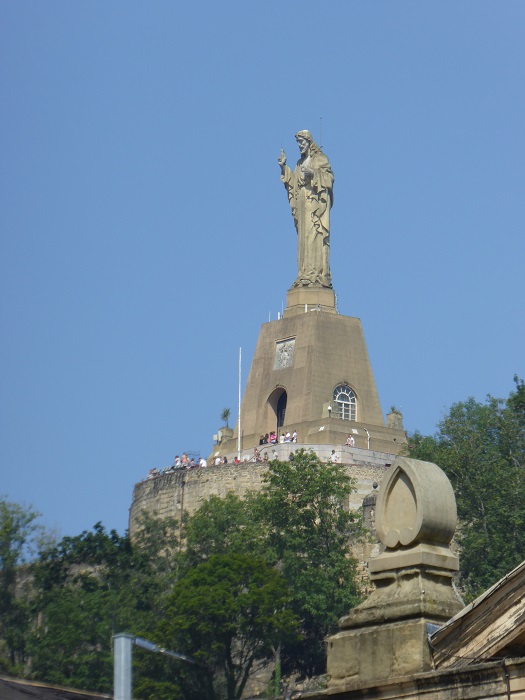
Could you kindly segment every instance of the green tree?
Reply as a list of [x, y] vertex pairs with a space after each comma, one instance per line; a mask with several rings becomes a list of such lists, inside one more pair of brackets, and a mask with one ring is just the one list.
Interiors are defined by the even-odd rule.
[[111, 638], [115, 632], [128, 631], [180, 652], [199, 655], [213, 671], [195, 674], [189, 667], [142, 652], [135, 653], [135, 696], [150, 700], [239, 697], [254, 666], [275, 659], [277, 688], [281, 658], [284, 672], [298, 670], [307, 676], [325, 671], [324, 637], [337, 629], [337, 619], [357, 602], [354, 562], [349, 555], [349, 541], [358, 530], [345, 505], [353, 486], [340, 465], [323, 465], [313, 453], [299, 452], [294, 463], [271, 462], [262, 492], [241, 499], [231, 494], [223, 499], [212, 497], [191, 517], [186, 519], [182, 532], [185, 548], [180, 547], [178, 522], [144, 517], [134, 543], [113, 531], [108, 533], [99, 522], [92, 531], [67, 539], [43, 553], [35, 571], [37, 626], [30, 640], [33, 674], [37, 679], [106, 692], [111, 688]]
[[186, 547], [183, 559], [184, 567], [193, 566], [208, 560], [212, 554], [247, 553], [262, 558], [271, 563], [275, 561], [275, 554], [269, 551], [268, 528], [262, 516], [260, 497], [252, 493], [247, 493], [243, 499], [232, 493], [228, 493], [224, 498], [212, 495], [184, 524], [184, 535]]
[[228, 408], [224, 408], [221, 413], [220, 419], [224, 422], [226, 427], [228, 428], [228, 422], [231, 414], [231, 410]]
[[350, 541], [361, 533], [355, 516], [346, 506], [354, 484], [340, 464], [324, 464], [311, 452], [299, 451], [294, 462], [273, 461], [269, 465], [262, 493], [247, 494], [243, 500], [232, 494], [223, 499], [212, 497], [186, 522], [184, 530], [187, 546], [181, 568], [186, 570], [208, 560], [211, 556], [231, 553], [255, 556], [276, 567], [287, 581], [290, 589], [290, 608], [300, 620], [301, 636], [280, 646], [284, 672], [297, 670], [307, 676], [325, 672], [325, 636], [337, 630], [337, 620], [359, 601], [355, 572], [355, 561], [349, 554]]
[[[173, 539], [174, 521], [159, 521], [145, 517], [136, 544], [132, 544], [127, 535], [121, 536], [114, 531], [109, 532], [98, 522], [92, 530], [75, 537], [66, 537], [55, 547], [44, 553], [35, 569], [35, 586], [38, 593], [35, 606], [38, 623], [29, 643], [34, 678], [80, 688], [103, 692], [112, 691], [112, 637], [116, 632], [126, 631], [146, 637], [152, 633], [165, 612], [169, 593], [175, 577], [174, 553], [165, 544]], [[178, 684], [171, 678], [165, 683], [174, 698], [178, 691]], [[143, 689], [148, 687], [147, 678], [142, 680]]]
[[350, 555], [350, 542], [361, 534], [356, 513], [348, 511], [349, 496], [355, 487], [354, 481], [349, 477], [341, 464], [325, 464], [311, 451], [298, 450], [293, 462], [274, 461], [270, 463], [261, 497], [261, 511], [268, 526], [270, 547], [275, 551], [280, 571], [288, 582], [292, 593], [291, 609], [300, 617], [302, 637], [295, 644], [283, 646], [283, 670], [295, 669], [308, 676], [324, 673], [326, 668], [325, 637], [337, 630], [337, 620], [359, 602], [359, 592], [356, 580], [356, 562]]
[[460, 525], [457, 536], [461, 548], [460, 563], [460, 584], [468, 600], [474, 598], [525, 559], [525, 388], [522, 381], [515, 377], [516, 389], [505, 401], [488, 396], [483, 404], [472, 399], [454, 404], [439, 425], [437, 433], [432, 437], [416, 434], [409, 442], [408, 451], [411, 456], [436, 463], [448, 474], [455, 491]]
[[24, 662], [27, 631], [29, 623], [29, 607], [27, 595], [17, 592], [17, 583], [23, 579], [23, 573], [19, 567], [26, 560], [37, 535], [41, 532], [41, 527], [35, 522], [40, 515], [32, 508], [11, 502], [0, 496], [0, 638], [4, 643], [5, 655], [0, 646], [0, 668], [11, 671], [15, 670], [16, 665]]
[[76, 585], [63, 585], [47, 596], [47, 603], [41, 612], [39, 625], [30, 644], [33, 678], [72, 687], [104, 692], [109, 692], [112, 687], [112, 672], [111, 639], [115, 617], [115, 597], [110, 591], [99, 585], [95, 578], [87, 575], [81, 583], [77, 578]]
[[185, 576], [175, 585], [165, 621], [159, 626], [158, 634], [165, 645], [185, 650], [204, 663], [210, 669], [208, 674], [201, 670], [193, 680], [193, 691], [196, 697], [214, 699], [224, 696], [230, 700], [240, 699], [255, 662], [273, 657], [275, 648], [283, 641], [291, 640], [296, 636], [297, 620], [290, 609], [290, 595], [286, 582], [280, 573], [265, 561], [246, 554], [212, 554], [208, 560], [188, 570]]
[[121, 537], [114, 531], [107, 533], [101, 524], [97, 523], [91, 532], [87, 531], [76, 537], [65, 537], [57, 545], [41, 555], [39, 563], [35, 568], [35, 585], [39, 595], [36, 602], [39, 622], [30, 641], [33, 677], [70, 686], [101, 691], [110, 690], [112, 677], [111, 636], [115, 631], [122, 631], [133, 617], [130, 610], [130, 592], [127, 585], [133, 553], [127, 536]]
[[158, 615], [163, 614], [168, 596], [178, 576], [180, 557], [180, 528], [179, 521], [174, 517], [157, 518], [144, 513], [138, 518], [138, 529], [133, 540], [134, 572], [132, 577], [134, 588], [138, 587], [136, 578], [145, 579], [145, 585], [148, 590], [147, 600], [152, 602]]
[[525, 381], [514, 374], [514, 382], [516, 387], [515, 391], [511, 393], [507, 401], [508, 406], [510, 407], [515, 414], [516, 418], [520, 423], [521, 425], [525, 424]]

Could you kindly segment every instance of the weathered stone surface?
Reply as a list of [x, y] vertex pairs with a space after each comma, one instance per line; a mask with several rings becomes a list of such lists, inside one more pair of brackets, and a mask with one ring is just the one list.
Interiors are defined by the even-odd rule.
[[301, 155], [294, 172], [286, 165], [286, 155], [282, 149], [278, 160], [281, 170], [281, 178], [286, 188], [299, 243], [297, 247], [298, 275], [293, 287], [314, 286], [328, 288], [332, 286], [329, 260], [330, 248], [330, 211], [332, 203], [333, 174], [328, 159], [313, 139], [310, 131], [304, 130], [295, 134]]
[[[287, 307], [283, 318], [263, 324], [251, 366], [241, 407], [241, 444], [243, 449], [251, 449], [258, 445], [260, 435], [277, 429], [278, 423], [279, 402], [285, 398], [286, 405], [284, 421], [278, 431], [297, 431], [299, 442], [308, 445], [322, 444], [334, 447], [345, 443], [347, 435], [352, 430], [357, 447], [397, 454], [406, 442], [404, 430], [385, 427], [383, 416], [361, 324], [359, 319], [313, 309], [306, 312], [304, 306], [298, 305], [299, 313], [290, 313], [295, 307]], [[333, 401], [333, 391], [339, 385], [348, 385], [356, 395], [356, 420], [344, 420], [337, 417], [336, 407], [328, 408]], [[222, 441], [213, 452], [228, 456], [236, 454], [239, 427], [237, 423], [232, 440]], [[299, 290], [303, 295], [310, 290]]]
[[288, 291], [287, 296], [287, 305], [284, 311], [284, 317], [286, 318], [314, 311], [336, 314], [335, 299], [335, 294], [333, 289], [329, 289], [317, 287], [307, 287], [305, 288], [293, 288]]
[[401, 547], [413, 546], [422, 543], [447, 547], [451, 541], [456, 527], [457, 517], [455, 498], [450, 482], [442, 470], [434, 464], [398, 456], [388, 479], [379, 492], [377, 503], [377, 521], [376, 526], [379, 537], [388, 549], [398, 551]]
[[329, 639], [328, 646], [328, 657], [331, 661], [328, 670], [330, 677], [330, 687], [334, 688], [341, 684], [346, 685], [353, 680], [360, 683], [385, 680], [393, 676], [402, 676], [417, 672], [430, 667], [430, 652], [426, 639], [427, 634], [426, 623], [422, 620], [412, 620], [406, 623], [391, 623], [340, 633]]
[[431, 669], [431, 655], [427, 635], [427, 623], [442, 624], [462, 609], [462, 605], [452, 585], [452, 575], [458, 565], [457, 559], [449, 549], [456, 523], [455, 500], [451, 485], [443, 472], [435, 464], [398, 457], [380, 487], [376, 503], [376, 531], [385, 548], [381, 554], [370, 562], [371, 580], [376, 586], [370, 597], [339, 621], [341, 632], [329, 639], [327, 664], [331, 688], [348, 687], [352, 682], [363, 683], [383, 680], [425, 671]]
[[401, 413], [396, 411], [391, 411], [393, 412], [388, 413], [386, 417], [386, 423], [388, 427], [398, 430], [403, 430], [403, 418]]
[[[159, 517], [181, 517], [182, 512], [193, 514], [200, 505], [212, 495], [224, 496], [231, 491], [241, 497], [249, 490], [260, 490], [262, 483], [262, 476], [267, 468], [264, 464], [256, 464], [252, 462], [242, 462], [238, 465], [231, 464], [172, 473], [162, 474], [154, 479], [147, 479], [135, 484], [129, 519], [129, 529], [132, 536], [137, 530], [139, 518], [142, 512]], [[356, 492], [351, 494], [348, 507], [356, 510], [361, 507], [363, 499], [371, 490], [374, 482], [381, 482], [396, 457], [391, 454], [340, 446], [338, 453], [350, 476], [356, 480]], [[267, 445], [261, 452], [268, 450], [270, 458], [275, 450], [278, 459], [287, 460], [290, 452], [304, 447], [313, 449], [323, 461], [328, 461], [331, 450], [329, 445], [306, 445], [287, 443], [273, 446]], [[247, 450], [241, 457], [251, 457], [253, 450]]]
[[[370, 568], [371, 579], [375, 586], [374, 592], [365, 601], [340, 620], [339, 624], [341, 629], [349, 629], [412, 618], [423, 618], [434, 624], [441, 624], [448, 620], [463, 607], [452, 585], [452, 576], [450, 571], [422, 567], [412, 567], [378, 575], [373, 573]], [[376, 558], [383, 557], [383, 553]], [[370, 564], [376, 560], [372, 558]]]
[[479, 664], [466, 668], [442, 671], [431, 671], [419, 673], [409, 673], [405, 675], [383, 680], [361, 681], [354, 678], [346, 683], [342, 681], [321, 692], [302, 694], [302, 700], [472, 700], [525, 700], [525, 659], [508, 659], [506, 660]]

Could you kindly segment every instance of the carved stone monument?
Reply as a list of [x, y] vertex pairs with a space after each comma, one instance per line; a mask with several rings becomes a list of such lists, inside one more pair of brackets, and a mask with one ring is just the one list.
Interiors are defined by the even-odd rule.
[[281, 178], [286, 188], [297, 235], [297, 277], [287, 295], [287, 304], [285, 316], [301, 313], [305, 306], [316, 307], [326, 312], [335, 313], [335, 297], [330, 269], [330, 212], [333, 202], [333, 184], [334, 178], [329, 161], [308, 130], [302, 130], [295, 135], [301, 155], [293, 172], [286, 163], [286, 155], [282, 149], [278, 160], [281, 170]]
[[309, 287], [314, 286], [328, 288], [332, 287], [329, 256], [330, 250], [330, 211], [333, 200], [333, 174], [328, 160], [314, 140], [309, 130], [302, 130], [295, 135], [301, 153], [294, 172], [286, 165], [286, 155], [282, 149], [278, 160], [281, 170], [281, 178], [286, 188], [298, 237], [298, 276], [292, 287]]
[[331, 688], [345, 689], [360, 684], [431, 670], [431, 652], [427, 635], [461, 610], [462, 604], [452, 585], [452, 576], [458, 569], [458, 560], [449, 547], [456, 527], [456, 506], [452, 486], [443, 471], [433, 463], [398, 457], [386, 479], [382, 482], [376, 503], [376, 531], [385, 548], [381, 555], [369, 562], [371, 578], [376, 587], [368, 599], [339, 621], [341, 631], [328, 640], [328, 671]]
[[261, 436], [274, 432], [278, 435], [296, 432], [300, 445], [345, 445], [348, 434], [352, 432], [356, 448], [384, 454], [383, 462], [390, 464], [406, 440], [401, 419], [393, 426], [385, 424], [360, 320], [338, 314], [330, 269], [330, 212], [333, 201], [333, 174], [329, 161], [306, 129], [295, 134], [301, 155], [294, 170], [287, 166], [284, 150], [278, 159], [297, 234], [297, 277], [288, 291], [285, 312], [277, 319], [262, 326], [243, 397], [240, 420], [231, 439], [219, 439], [212, 459], [225, 455], [229, 460], [238, 451], [252, 450], [259, 445]]

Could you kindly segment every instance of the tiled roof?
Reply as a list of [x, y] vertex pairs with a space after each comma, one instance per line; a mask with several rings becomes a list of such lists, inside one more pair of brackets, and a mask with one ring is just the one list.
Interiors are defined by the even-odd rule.
[[68, 688], [18, 679], [0, 676], [0, 696], [1, 700], [111, 700], [112, 696], [93, 692], [76, 690]]

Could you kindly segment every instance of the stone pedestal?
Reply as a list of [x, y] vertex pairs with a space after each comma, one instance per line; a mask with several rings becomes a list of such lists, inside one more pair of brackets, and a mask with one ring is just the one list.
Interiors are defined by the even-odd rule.
[[370, 597], [338, 622], [342, 631], [328, 639], [327, 671], [330, 677], [330, 689], [340, 689], [359, 684], [380, 681], [431, 670], [431, 651], [428, 641], [429, 625], [440, 626], [461, 610], [462, 604], [452, 585], [452, 575], [458, 568], [458, 559], [449, 549], [456, 522], [455, 497], [446, 475], [435, 464], [398, 457], [386, 479], [381, 485], [376, 504], [376, 531], [386, 550], [378, 557], [370, 561], [371, 579], [376, 587]]
[[298, 287], [290, 289], [287, 294], [287, 305], [284, 314], [285, 318], [310, 311], [315, 309], [331, 313], [336, 313], [335, 302], [335, 294], [333, 289], [311, 286], [313, 287]]
[[[260, 436], [275, 430], [278, 434], [296, 431], [301, 444], [331, 444], [335, 446], [345, 444], [348, 433], [353, 432], [357, 447], [397, 454], [406, 441], [404, 430], [388, 428], [385, 424], [360, 320], [335, 313], [333, 304], [327, 311], [325, 305], [306, 304], [301, 303], [285, 310], [284, 318], [266, 323], [262, 326], [247, 381], [241, 408], [241, 449], [252, 449], [259, 445]], [[339, 385], [346, 385], [354, 392], [356, 399], [356, 420], [339, 419], [333, 399], [333, 391]], [[290, 294], [297, 301], [326, 293], [333, 300], [333, 290], [320, 288], [291, 289]], [[238, 423], [231, 440], [220, 444], [221, 454], [237, 451]]]
[[329, 639], [328, 648], [328, 666], [327, 671], [330, 677], [330, 689], [339, 689], [354, 684], [364, 684], [388, 679], [394, 676], [402, 676], [430, 669], [430, 652], [427, 642], [427, 625], [423, 619], [379, 625], [340, 633]]

